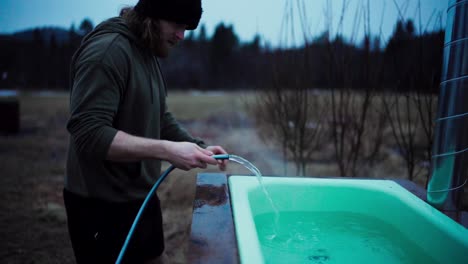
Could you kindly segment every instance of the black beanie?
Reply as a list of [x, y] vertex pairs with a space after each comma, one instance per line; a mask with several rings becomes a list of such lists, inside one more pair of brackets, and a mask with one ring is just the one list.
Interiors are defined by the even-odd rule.
[[139, 0], [134, 8], [136, 12], [145, 16], [156, 19], [162, 19], [181, 24], [186, 24], [188, 30], [193, 30], [197, 28], [202, 13], [201, 0]]

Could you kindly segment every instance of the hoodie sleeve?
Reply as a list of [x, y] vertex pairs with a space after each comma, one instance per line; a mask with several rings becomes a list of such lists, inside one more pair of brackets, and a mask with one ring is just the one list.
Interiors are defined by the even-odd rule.
[[169, 111], [165, 111], [162, 122], [161, 137], [163, 139], [180, 142], [183, 141], [193, 142], [203, 148], [207, 148], [205, 142], [200, 139], [192, 137], [179, 123], [173, 116]]
[[115, 114], [116, 115], [123, 89], [123, 82], [113, 70], [107, 65], [97, 62], [89, 62], [81, 65], [75, 72], [74, 81], [72, 89], [70, 104], [71, 114], [67, 127], [75, 146], [77, 152], [80, 157], [90, 159], [97, 159], [101, 160], [105, 159], [110, 145], [117, 132], [112, 126]]

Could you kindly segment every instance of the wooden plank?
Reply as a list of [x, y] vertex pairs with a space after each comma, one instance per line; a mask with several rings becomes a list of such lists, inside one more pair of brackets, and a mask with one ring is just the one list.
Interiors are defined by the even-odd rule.
[[193, 209], [193, 215], [189, 245], [188, 262], [196, 264], [217, 263], [222, 264], [239, 263], [237, 244], [235, 233], [226, 174], [208, 173], [205, 174], [198, 174], [197, 179], [197, 186]]

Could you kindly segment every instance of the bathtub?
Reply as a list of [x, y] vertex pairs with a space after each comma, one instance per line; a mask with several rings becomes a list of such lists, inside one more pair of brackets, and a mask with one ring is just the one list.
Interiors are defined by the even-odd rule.
[[239, 259], [242, 264], [255, 263], [307, 263], [324, 264], [357, 263], [458, 263], [468, 264], [468, 230], [393, 181], [388, 180], [328, 178], [310, 178], [262, 177], [263, 189], [256, 177], [232, 175], [228, 180], [232, 211], [238, 248]]

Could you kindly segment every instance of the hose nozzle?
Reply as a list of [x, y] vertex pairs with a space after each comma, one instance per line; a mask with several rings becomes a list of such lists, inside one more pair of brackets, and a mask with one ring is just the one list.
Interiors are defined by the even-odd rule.
[[228, 160], [229, 158], [229, 154], [219, 154], [217, 155], [213, 155], [212, 157], [217, 160]]

